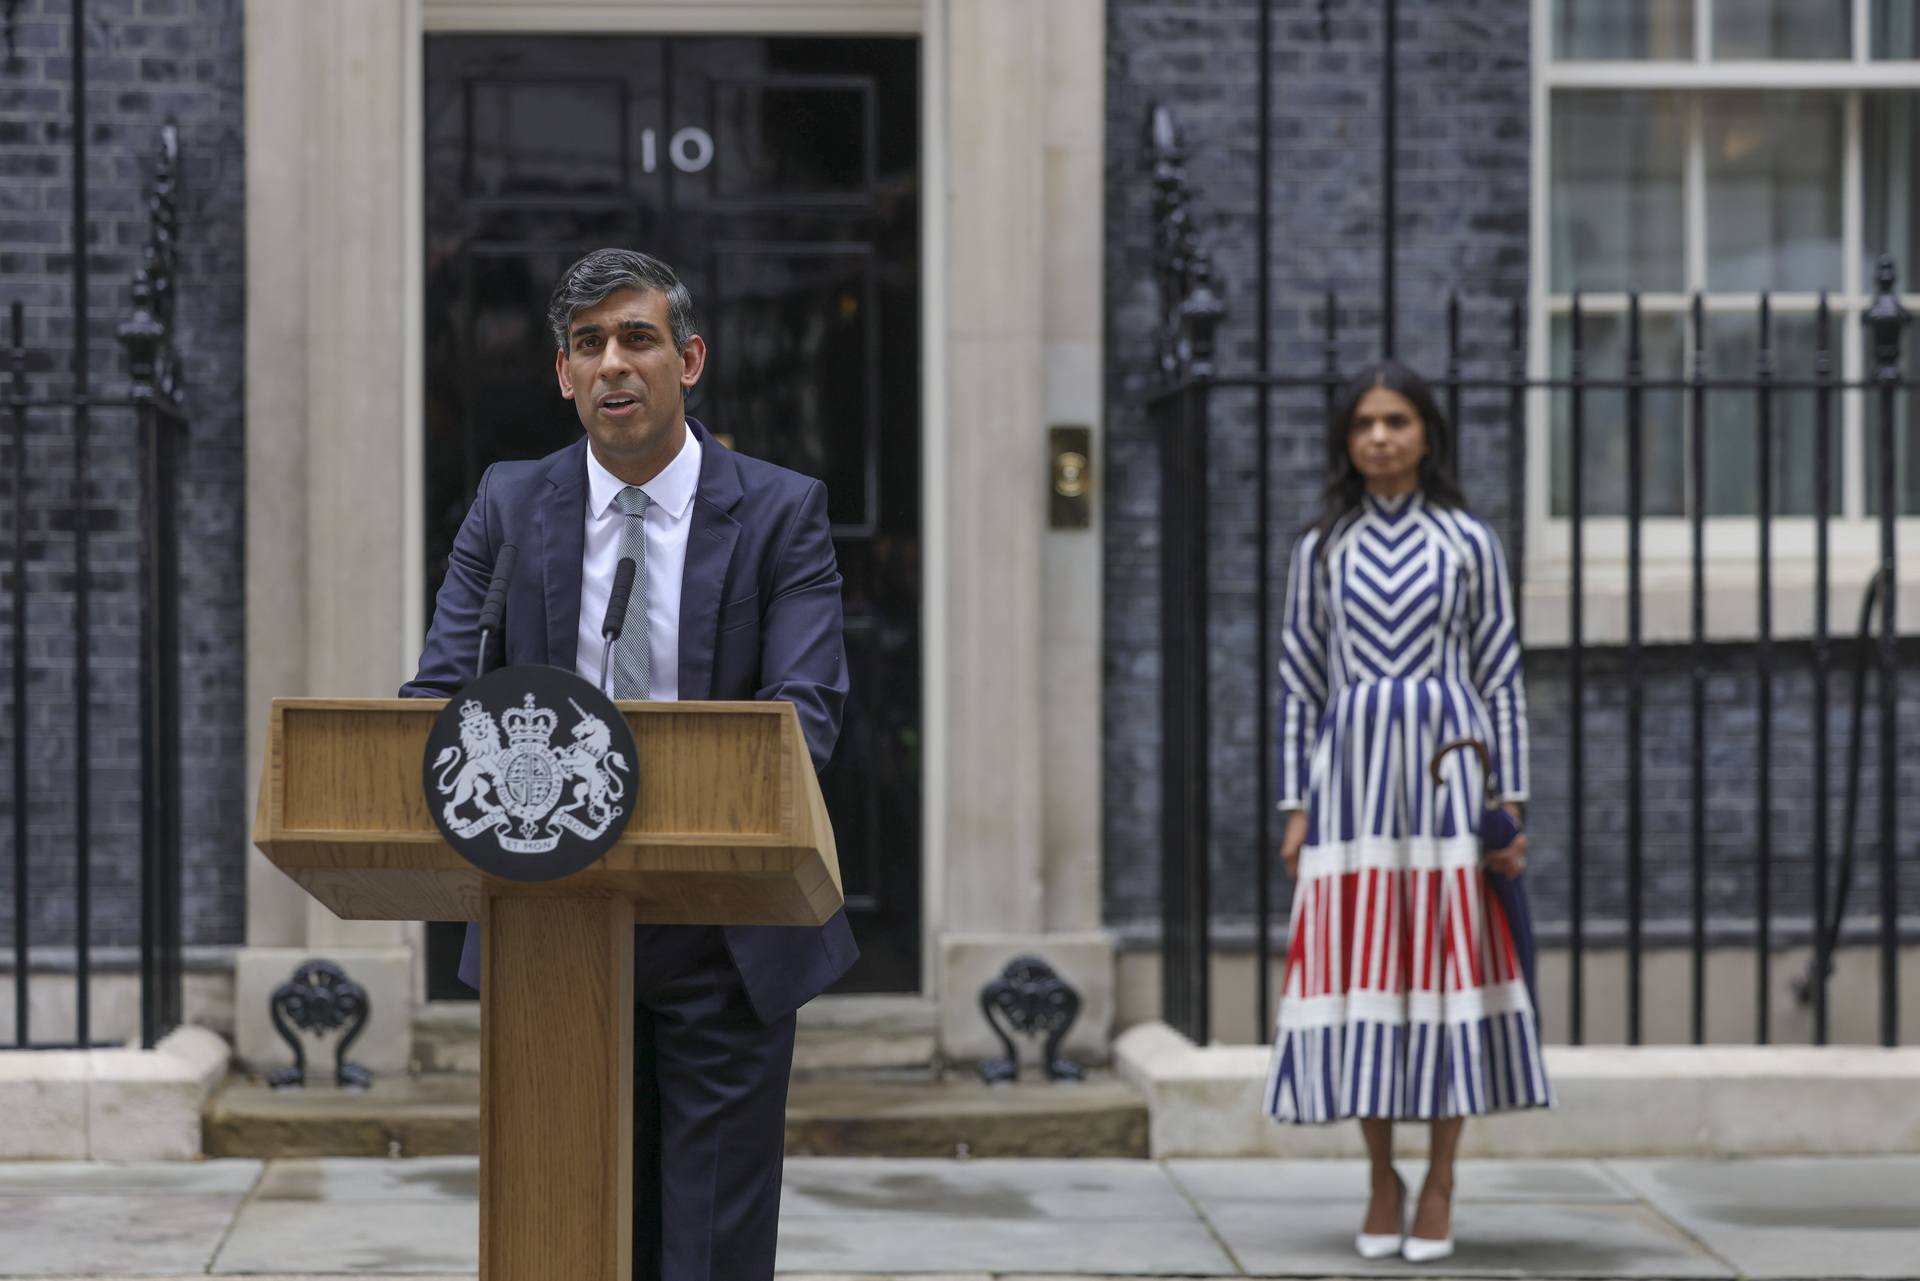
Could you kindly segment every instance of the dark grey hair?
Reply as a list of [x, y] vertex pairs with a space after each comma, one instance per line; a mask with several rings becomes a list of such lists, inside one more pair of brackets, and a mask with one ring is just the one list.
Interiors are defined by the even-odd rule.
[[676, 350], [681, 350], [695, 333], [693, 297], [669, 265], [643, 252], [605, 247], [587, 254], [565, 270], [550, 299], [546, 318], [557, 350], [568, 350], [567, 333], [576, 314], [599, 303], [622, 288], [659, 292], [666, 297], [671, 335]]

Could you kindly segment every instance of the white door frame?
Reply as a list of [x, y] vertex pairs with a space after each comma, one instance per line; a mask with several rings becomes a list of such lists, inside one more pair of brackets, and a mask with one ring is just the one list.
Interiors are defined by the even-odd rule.
[[[419, 18], [406, 64], [406, 305], [407, 379], [405, 408], [407, 529], [419, 530], [424, 518], [424, 428], [422, 399], [424, 138], [421, 110], [424, 88], [424, 35], [452, 33], [624, 34], [915, 35], [921, 39], [921, 246], [922, 280], [921, 463], [922, 873], [920, 993], [934, 993], [945, 891], [946, 639], [949, 550], [943, 468], [947, 436], [947, 344], [945, 206], [945, 11], [948, 0], [547, 0], [417, 0]], [[407, 660], [411, 662], [424, 629], [424, 547], [417, 537], [404, 543], [408, 595]], [[424, 955], [424, 930], [415, 937], [416, 953]], [[424, 1002], [424, 963], [418, 990]]]

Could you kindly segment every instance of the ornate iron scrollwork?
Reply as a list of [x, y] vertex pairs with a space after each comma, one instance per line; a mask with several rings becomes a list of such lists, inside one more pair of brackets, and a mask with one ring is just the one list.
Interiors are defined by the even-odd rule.
[[1899, 300], [1895, 265], [1891, 256], [1883, 255], [1877, 261], [1875, 276], [1876, 294], [1863, 320], [1870, 331], [1876, 379], [1889, 383], [1898, 382], [1901, 376], [1899, 367], [1903, 345], [1903, 333], [1913, 318]]
[[1083, 1006], [1080, 994], [1040, 958], [1028, 954], [1014, 958], [999, 976], [982, 987], [980, 998], [983, 1015], [1006, 1051], [1003, 1057], [985, 1060], [980, 1066], [981, 1075], [990, 1085], [1017, 1081], [1020, 1060], [1012, 1034], [1016, 1032], [1029, 1037], [1046, 1036], [1042, 1059], [1047, 1078], [1054, 1081], [1081, 1081], [1086, 1076], [1083, 1066], [1060, 1055], [1060, 1047]]
[[372, 1076], [366, 1067], [347, 1061], [347, 1050], [364, 1029], [370, 1016], [370, 1001], [363, 987], [348, 978], [339, 964], [316, 958], [301, 965], [289, 981], [276, 988], [269, 1001], [273, 1026], [294, 1053], [294, 1064], [274, 1070], [269, 1076], [269, 1085], [274, 1089], [303, 1087], [306, 1082], [306, 1051], [295, 1030], [325, 1034], [346, 1028], [335, 1051], [335, 1080], [341, 1088], [368, 1088]]
[[1190, 206], [1192, 192], [1186, 173], [1186, 142], [1167, 107], [1156, 104], [1150, 108], [1147, 133], [1153, 167], [1155, 232], [1154, 271], [1163, 313], [1156, 344], [1161, 375], [1170, 382], [1213, 376], [1216, 332], [1226, 313], [1209, 251], [1198, 237]]
[[177, 199], [179, 138], [177, 126], [170, 121], [161, 127], [149, 201], [149, 236], [132, 283], [133, 314], [117, 329], [117, 336], [128, 352], [133, 395], [138, 400], [177, 405], [181, 389], [179, 360], [173, 342], [179, 222]]

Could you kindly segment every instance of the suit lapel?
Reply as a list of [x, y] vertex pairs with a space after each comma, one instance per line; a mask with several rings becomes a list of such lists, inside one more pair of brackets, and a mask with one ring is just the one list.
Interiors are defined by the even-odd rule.
[[715, 648], [720, 610], [730, 563], [741, 527], [730, 513], [742, 495], [734, 457], [695, 419], [688, 422], [702, 446], [701, 478], [694, 502], [682, 582], [679, 625], [679, 699], [702, 700], [711, 698]]
[[586, 472], [586, 443], [584, 439], [560, 454], [546, 476], [554, 491], [538, 511], [542, 536], [542, 567], [548, 639], [547, 664], [569, 671], [576, 670], [587, 489]]

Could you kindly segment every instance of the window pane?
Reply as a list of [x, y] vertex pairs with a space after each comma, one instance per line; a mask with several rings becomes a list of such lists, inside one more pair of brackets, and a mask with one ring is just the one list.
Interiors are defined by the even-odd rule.
[[1694, 56], [1694, 0], [1555, 0], [1553, 11], [1553, 45], [1555, 58], [1567, 60], [1631, 59], [1691, 60]]
[[[1595, 390], [1584, 393], [1583, 483], [1586, 516], [1623, 515], [1627, 509], [1627, 395], [1621, 390]], [[1684, 490], [1684, 395], [1674, 391], [1643, 391], [1643, 510], [1647, 516], [1681, 515]], [[1588, 314], [1583, 317], [1584, 372], [1591, 378], [1621, 378], [1626, 371], [1627, 323], [1623, 314]], [[1683, 320], [1676, 315], [1652, 314], [1642, 316], [1643, 373], [1650, 378], [1677, 378], [1683, 371]], [[1561, 391], [1553, 393], [1551, 428], [1552, 515], [1566, 518], [1571, 510], [1571, 445], [1573, 393]], [[1561, 378], [1571, 371], [1571, 318], [1563, 314], [1553, 317], [1551, 341], [1552, 373]]]
[[1713, 0], [1713, 56], [1717, 59], [1828, 59], [1852, 57], [1852, 0]]
[[1882, 254], [1892, 255], [1901, 287], [1911, 290], [1920, 268], [1920, 226], [1916, 226], [1915, 183], [1920, 174], [1920, 96], [1911, 92], [1867, 95], [1864, 106], [1864, 260], [1861, 282], [1871, 292], [1875, 265]]
[[569, 84], [484, 79], [473, 81], [467, 110], [469, 195], [546, 194], [619, 191], [625, 181], [623, 121], [627, 106], [624, 84], [618, 81], [585, 79]]
[[1683, 194], [1686, 113], [1684, 97], [1666, 92], [1569, 91], [1552, 96], [1551, 282], [1553, 290], [1680, 290], [1685, 288]]
[[[1759, 393], [1752, 388], [1708, 390], [1706, 486], [1708, 515], [1752, 515], [1758, 511], [1758, 455]], [[1817, 400], [1810, 390], [1774, 390], [1770, 395], [1774, 452], [1770, 470], [1773, 495], [1772, 509], [1776, 515], [1812, 516], [1817, 475]], [[1758, 366], [1758, 317], [1756, 312], [1708, 315], [1706, 325], [1708, 379], [1755, 380]], [[1813, 378], [1817, 337], [1816, 318], [1809, 314], [1777, 314], [1773, 316], [1771, 362], [1775, 378], [1805, 380]], [[1838, 393], [1829, 396], [1829, 512], [1841, 512], [1842, 406]], [[1829, 341], [1837, 344], [1844, 318], [1838, 315], [1830, 322]], [[1838, 352], [1832, 356], [1832, 369], [1838, 374]]]
[[1707, 285], [1713, 291], [1838, 289], [1840, 284], [1844, 107], [1840, 95], [1810, 92], [1716, 93], [1705, 100], [1707, 181]]
[[1871, 52], [1874, 59], [1901, 60], [1920, 58], [1920, 17], [1912, 0], [1874, 0], [1871, 12]]

